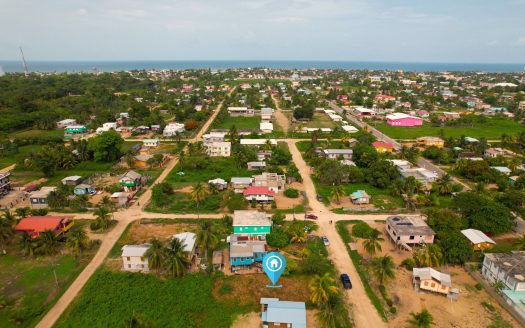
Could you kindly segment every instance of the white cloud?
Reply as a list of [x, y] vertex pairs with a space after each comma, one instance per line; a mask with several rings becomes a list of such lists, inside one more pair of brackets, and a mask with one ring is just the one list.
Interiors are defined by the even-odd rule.
[[525, 36], [521, 36], [523, 37], [519, 37], [516, 41], [516, 44], [521, 46], [525, 46]]

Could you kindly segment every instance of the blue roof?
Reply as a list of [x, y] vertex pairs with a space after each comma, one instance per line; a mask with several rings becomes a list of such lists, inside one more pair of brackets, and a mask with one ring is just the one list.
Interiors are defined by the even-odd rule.
[[522, 302], [525, 298], [525, 291], [502, 290], [502, 293], [515, 304], [513, 305], [517, 307], [522, 311], [525, 312], [525, 306]]
[[306, 328], [306, 310], [304, 302], [278, 301], [272, 301], [267, 304], [267, 311], [263, 312], [262, 317], [264, 321], [275, 323], [287, 323], [291, 324], [295, 328]]

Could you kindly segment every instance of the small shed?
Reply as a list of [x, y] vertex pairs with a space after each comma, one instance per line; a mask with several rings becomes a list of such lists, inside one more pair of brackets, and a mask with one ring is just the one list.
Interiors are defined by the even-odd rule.
[[81, 183], [82, 179], [82, 177], [77, 175], [73, 176], [70, 176], [66, 177], [63, 179], [61, 181], [63, 185], [68, 185], [75, 186]]
[[352, 203], [358, 205], [365, 204], [369, 204], [370, 202], [370, 195], [368, 195], [366, 191], [362, 190], [358, 190], [358, 191], [352, 193], [350, 196]]
[[79, 184], [79, 185], [75, 187], [73, 191], [75, 195], [85, 195], [92, 194], [96, 193], [96, 189], [94, 186], [87, 184]]

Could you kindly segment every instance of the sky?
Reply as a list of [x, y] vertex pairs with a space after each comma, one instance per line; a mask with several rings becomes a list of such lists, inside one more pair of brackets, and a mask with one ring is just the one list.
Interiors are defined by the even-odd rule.
[[525, 0], [286, 0], [27, 0], [0, 0], [0, 60], [20, 60], [19, 47], [23, 46], [27, 60], [260, 60], [323, 60], [511, 63], [525, 63]]

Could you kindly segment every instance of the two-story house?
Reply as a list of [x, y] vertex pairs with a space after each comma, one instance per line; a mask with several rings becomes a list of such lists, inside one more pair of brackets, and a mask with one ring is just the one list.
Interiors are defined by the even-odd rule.
[[233, 233], [235, 234], [257, 236], [264, 236], [271, 232], [271, 221], [268, 217], [265, 212], [259, 212], [255, 210], [234, 210], [233, 225]]
[[421, 216], [392, 216], [387, 218], [386, 223], [386, 229], [387, 233], [396, 245], [433, 244], [435, 233], [427, 224]]
[[256, 237], [243, 235], [235, 235], [235, 234], [228, 237], [230, 262], [232, 267], [245, 267], [250, 266], [256, 263], [262, 263], [263, 259], [267, 252], [266, 238], [263, 236]]
[[126, 271], [135, 272], [140, 272], [149, 273], [148, 258], [144, 255], [151, 246], [150, 244], [143, 244], [141, 245], [126, 245], [122, 247], [122, 251], [121, 255], [123, 263], [122, 270]]

